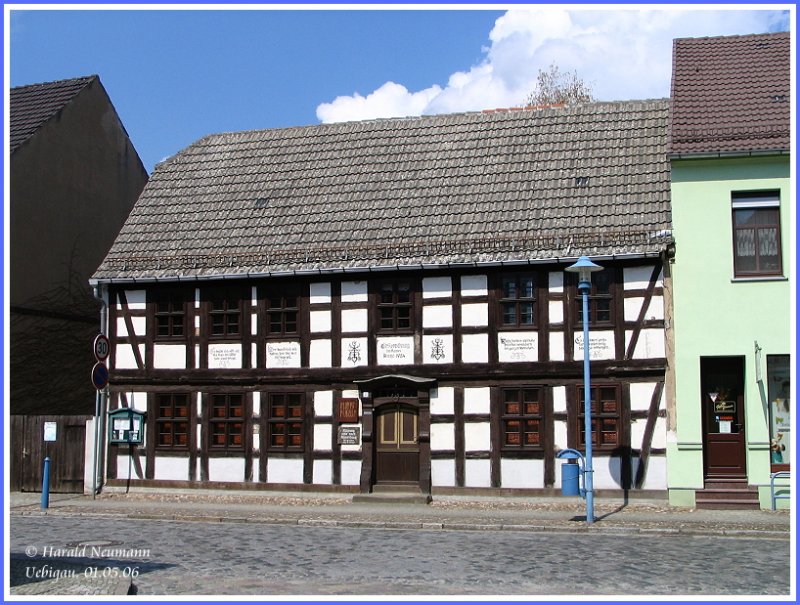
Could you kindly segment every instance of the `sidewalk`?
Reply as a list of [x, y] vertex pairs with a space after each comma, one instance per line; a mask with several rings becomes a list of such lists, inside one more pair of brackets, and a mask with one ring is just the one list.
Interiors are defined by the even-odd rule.
[[656, 535], [683, 533], [781, 539], [790, 539], [790, 511], [734, 510], [697, 510], [669, 506], [665, 500], [619, 499], [594, 499], [595, 522], [587, 525], [585, 502], [579, 498], [436, 496], [430, 504], [397, 504], [353, 502], [352, 495], [304, 492], [141, 489], [125, 494], [124, 490], [106, 491], [96, 497], [72, 494], [51, 494], [49, 509], [41, 510], [39, 493], [11, 493], [10, 515], [70, 515], [213, 522], [268, 523], [345, 527], [444, 530], [579, 531], [641, 533]]

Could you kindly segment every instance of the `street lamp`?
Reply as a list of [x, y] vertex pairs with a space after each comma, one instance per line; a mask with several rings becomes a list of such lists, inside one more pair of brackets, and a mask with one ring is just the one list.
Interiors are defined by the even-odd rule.
[[593, 494], [592, 438], [591, 407], [590, 374], [589, 318], [588, 313], [588, 298], [591, 286], [591, 273], [601, 271], [602, 267], [594, 263], [587, 256], [581, 256], [576, 263], [566, 268], [567, 272], [578, 273], [578, 288], [582, 295], [582, 311], [584, 360], [584, 373], [585, 453], [584, 484], [586, 496], [586, 519], [589, 524], [594, 522]]

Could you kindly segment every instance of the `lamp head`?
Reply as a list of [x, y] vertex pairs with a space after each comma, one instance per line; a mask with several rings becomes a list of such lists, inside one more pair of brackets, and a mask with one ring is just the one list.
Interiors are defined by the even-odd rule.
[[586, 256], [581, 256], [574, 264], [566, 268], [565, 271], [578, 274], [579, 281], [579, 285], [587, 284], [585, 285], [591, 284], [591, 273], [600, 271], [604, 268], [594, 263]]

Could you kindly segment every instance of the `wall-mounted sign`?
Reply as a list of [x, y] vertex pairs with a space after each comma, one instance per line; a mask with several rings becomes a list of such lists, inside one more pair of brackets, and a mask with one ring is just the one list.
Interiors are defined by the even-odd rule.
[[44, 422], [44, 442], [52, 442], [56, 441], [57, 431], [57, 422]]
[[109, 417], [109, 442], [112, 444], [142, 444], [144, 435], [143, 433], [145, 413], [129, 408], [119, 408], [108, 413]]
[[301, 350], [299, 342], [269, 342], [266, 346], [266, 368], [297, 368], [301, 367]]
[[338, 444], [343, 445], [361, 445], [360, 431], [360, 427], [348, 426], [340, 426], [338, 429]]
[[387, 338], [380, 338], [377, 342], [377, 361], [379, 365], [400, 365], [413, 364], [414, 360], [414, 346], [413, 337], [391, 337]]
[[453, 363], [453, 342], [452, 335], [425, 335], [422, 342], [424, 363], [434, 363], [438, 364]]
[[358, 421], [358, 414], [359, 400], [356, 398], [340, 398], [338, 401], [337, 418], [338, 422], [345, 423], [353, 423]]
[[[590, 332], [589, 339], [589, 352], [591, 360], [612, 359], [615, 357], [615, 344], [613, 332]], [[574, 339], [574, 360], [578, 361], [584, 359], [584, 342], [583, 333], [576, 333]]]
[[538, 360], [538, 339], [536, 334], [530, 333], [514, 333], [508, 332], [498, 334], [498, 357], [500, 362], [534, 362]]
[[101, 390], [108, 385], [109, 377], [109, 372], [104, 362], [98, 361], [93, 367], [91, 375], [92, 384], [97, 390]]
[[714, 413], [734, 413], [736, 410], [736, 401], [726, 401], [718, 400], [714, 402]]
[[208, 346], [208, 367], [211, 369], [242, 369], [242, 349], [241, 345], [235, 344], [213, 344]]

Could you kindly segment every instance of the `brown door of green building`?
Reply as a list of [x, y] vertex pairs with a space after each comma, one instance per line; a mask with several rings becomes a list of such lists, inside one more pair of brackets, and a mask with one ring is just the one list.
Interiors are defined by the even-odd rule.
[[704, 477], [746, 477], [745, 421], [744, 400], [744, 357], [710, 357], [701, 359], [701, 374], [704, 439]]
[[376, 411], [376, 445], [375, 478], [377, 484], [416, 484], [419, 480], [418, 410], [414, 407], [397, 403], [381, 405]]

